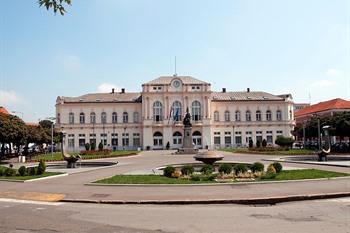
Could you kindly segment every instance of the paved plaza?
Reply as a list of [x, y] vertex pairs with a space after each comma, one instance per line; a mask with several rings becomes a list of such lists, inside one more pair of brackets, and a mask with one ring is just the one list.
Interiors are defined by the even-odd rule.
[[[103, 201], [130, 202], [135, 203], [139, 202], [158, 201], [162, 202], [173, 201], [239, 200], [258, 199], [294, 196], [309, 196], [323, 194], [350, 193], [350, 178], [344, 178], [323, 180], [288, 182], [261, 184], [236, 184], [214, 185], [136, 185], [110, 186], [92, 186], [87, 184], [96, 180], [119, 174], [145, 173], [150, 172], [157, 167], [169, 164], [192, 162], [194, 161], [192, 155], [175, 155], [170, 151], [147, 151], [135, 156], [107, 159], [102, 160], [118, 162], [117, 166], [106, 168], [77, 172], [61, 177], [24, 183], [6, 182], [0, 182], [0, 197], [24, 199], [28, 199], [41, 200], [43, 195], [51, 194], [61, 196], [63, 200], [70, 201], [84, 201], [99, 202]], [[217, 152], [225, 155], [224, 161], [251, 162], [261, 161], [266, 164], [271, 163], [265, 159], [273, 158], [271, 156], [265, 155], [234, 154], [226, 152]], [[287, 169], [292, 167], [297, 169], [304, 168], [314, 168], [333, 171], [350, 173], [349, 167], [325, 166], [310, 164], [284, 163], [283, 166]]]

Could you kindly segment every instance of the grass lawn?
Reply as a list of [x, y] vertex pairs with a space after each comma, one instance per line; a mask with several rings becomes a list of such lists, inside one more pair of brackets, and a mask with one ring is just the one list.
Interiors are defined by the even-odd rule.
[[328, 178], [346, 176], [350, 176], [350, 174], [328, 171], [313, 169], [305, 169], [301, 170], [290, 170], [282, 171], [273, 179], [263, 179], [266, 180], [294, 180], [311, 179]]
[[187, 184], [206, 183], [213, 183], [213, 181], [195, 181], [182, 179], [170, 178], [160, 175], [117, 175], [112, 177], [100, 180], [94, 183], [113, 184]]
[[[158, 175], [117, 175], [112, 177], [100, 180], [94, 183], [109, 184], [190, 184], [211, 183], [218, 183], [215, 181], [198, 181], [170, 178], [164, 176]], [[328, 178], [346, 176], [350, 176], [350, 174], [334, 172], [318, 170], [314, 169], [307, 169], [303, 170], [295, 170], [283, 171], [277, 175], [274, 179], [260, 179], [263, 181], [271, 181], [292, 180], [312, 179], [323, 178]]]
[[223, 151], [235, 153], [257, 154], [276, 155], [314, 155], [315, 153], [315, 151], [314, 150], [304, 149], [299, 149], [281, 150], [270, 151], [268, 150], [264, 151], [258, 150], [249, 150], [249, 148], [225, 148], [220, 150]]
[[[126, 150], [124, 151], [113, 151], [110, 153], [106, 155], [81, 155], [83, 160], [86, 159], [91, 159], [106, 158], [123, 156], [134, 155], [139, 153], [138, 151]], [[45, 154], [40, 154], [32, 157], [32, 160], [28, 159], [29, 162], [38, 161], [41, 159], [43, 159], [46, 161], [62, 161], [63, 159], [61, 152], [55, 152], [52, 157], [51, 153]], [[79, 152], [69, 152], [69, 154], [74, 155], [79, 155]]]
[[41, 175], [27, 176], [0, 176], [0, 179], [15, 180], [22, 180], [20, 181], [35, 179], [39, 178], [52, 176], [57, 175], [63, 174], [64, 173], [56, 172], [45, 172], [45, 173]]

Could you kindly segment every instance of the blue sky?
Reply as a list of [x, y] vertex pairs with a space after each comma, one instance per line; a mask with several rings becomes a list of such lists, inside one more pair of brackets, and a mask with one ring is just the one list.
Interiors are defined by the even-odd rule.
[[140, 91], [141, 84], [162, 75], [172, 75], [174, 71], [174, 56], [177, 56], [177, 74], [182, 75], [190, 75], [212, 83], [213, 90], [220, 90], [223, 86], [232, 91], [245, 90], [248, 86], [253, 90], [261, 90], [275, 94], [292, 93], [296, 102], [309, 102], [309, 94], [313, 103], [339, 97], [350, 99], [350, 40], [349, 36], [350, 0], [221, 0], [217, 1], [207, 0], [73, 0], [73, 5], [66, 8], [68, 12], [65, 16], [56, 15], [38, 7], [37, 0], [0, 0], [0, 104], [12, 111], [24, 112], [25, 121], [36, 121], [54, 115], [55, 110], [54, 105], [57, 96], [76, 96], [92, 92], [98, 92], [115, 87], [125, 87], [127, 91]]

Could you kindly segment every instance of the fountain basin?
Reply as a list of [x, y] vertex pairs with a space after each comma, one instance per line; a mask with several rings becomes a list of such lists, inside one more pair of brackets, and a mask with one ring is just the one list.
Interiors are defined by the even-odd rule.
[[203, 162], [203, 163], [212, 165], [216, 162], [221, 160], [225, 157], [223, 155], [219, 155], [213, 151], [207, 151], [198, 154], [194, 156], [195, 160], [198, 161]]

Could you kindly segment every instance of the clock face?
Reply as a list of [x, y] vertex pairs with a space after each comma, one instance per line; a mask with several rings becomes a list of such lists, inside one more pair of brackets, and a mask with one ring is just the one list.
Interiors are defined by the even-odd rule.
[[179, 80], [175, 80], [174, 82], [173, 80], [173, 86], [176, 88], [180, 87], [181, 84]]

